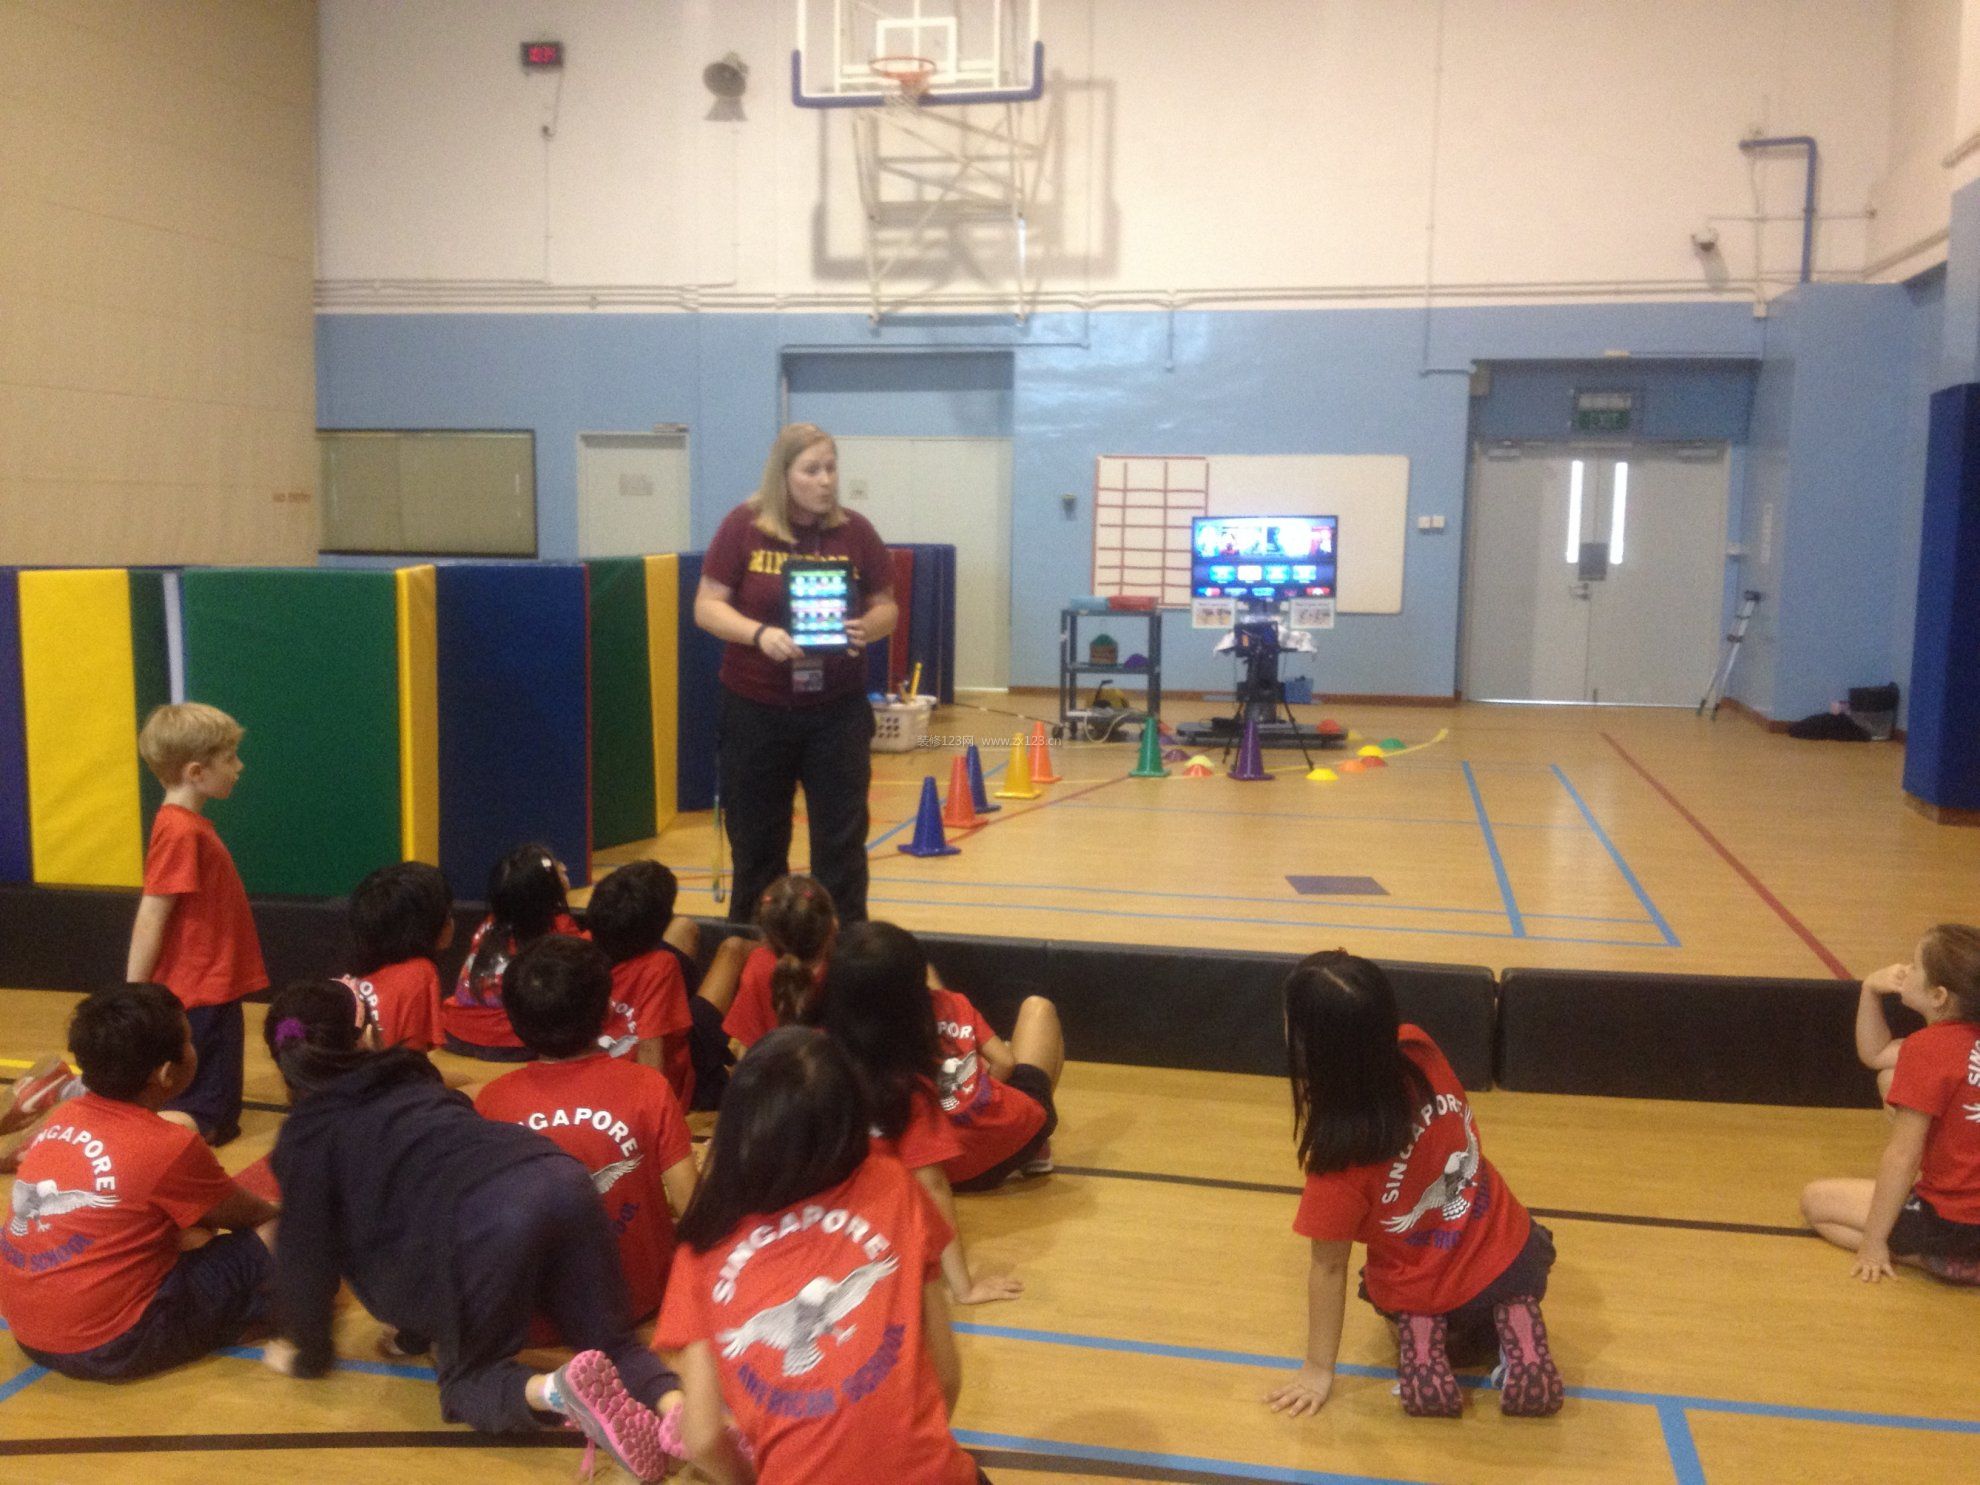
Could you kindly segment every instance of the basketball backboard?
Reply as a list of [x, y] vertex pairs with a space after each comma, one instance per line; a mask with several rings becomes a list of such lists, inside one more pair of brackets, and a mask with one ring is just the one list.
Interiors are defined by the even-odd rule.
[[909, 80], [916, 101], [925, 106], [1026, 102], [1039, 97], [1043, 81], [1043, 46], [1039, 31], [1039, 0], [796, 0], [797, 36], [792, 58], [792, 102], [811, 109], [877, 107], [901, 96], [903, 79]]

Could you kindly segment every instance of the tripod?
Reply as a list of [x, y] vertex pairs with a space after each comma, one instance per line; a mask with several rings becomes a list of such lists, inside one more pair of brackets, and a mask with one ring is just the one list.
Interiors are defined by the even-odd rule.
[[1763, 594], [1757, 590], [1745, 590], [1730, 633], [1726, 636], [1727, 648], [1697, 709], [1698, 715], [1714, 720], [1729, 683], [1733, 668], [1746, 635], [1750, 621]]
[[1309, 771], [1314, 766], [1305, 735], [1293, 714], [1279, 670], [1279, 658], [1283, 651], [1277, 621], [1271, 618], [1241, 617], [1233, 629], [1233, 651], [1244, 663], [1244, 675], [1235, 692], [1236, 711], [1224, 725], [1230, 729], [1226, 737], [1222, 757], [1227, 760], [1232, 746], [1242, 739], [1246, 723], [1255, 723], [1261, 731], [1278, 723], [1282, 711], [1285, 724], [1299, 748]]

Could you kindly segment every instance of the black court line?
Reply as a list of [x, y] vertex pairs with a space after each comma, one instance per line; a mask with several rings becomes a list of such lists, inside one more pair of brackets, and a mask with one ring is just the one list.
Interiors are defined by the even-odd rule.
[[[1818, 1235], [1804, 1227], [1715, 1221], [1701, 1219], [1530, 1207], [1531, 1216], [1547, 1219], [1774, 1237], [1812, 1238]], [[1081, 1177], [1128, 1180], [1287, 1196], [1300, 1196], [1302, 1186], [1191, 1176], [1167, 1173], [1056, 1165], [1055, 1173]]]
[[1056, 1473], [1139, 1482], [1180, 1482], [1184, 1485], [1252, 1485], [1257, 1476], [1239, 1476], [1143, 1463], [1026, 1452], [1002, 1449], [976, 1448], [967, 1450], [982, 1469], [1026, 1473]]

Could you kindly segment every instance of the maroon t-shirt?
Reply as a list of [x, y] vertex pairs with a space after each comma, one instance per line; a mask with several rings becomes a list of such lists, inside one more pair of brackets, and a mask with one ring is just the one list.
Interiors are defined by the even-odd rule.
[[[859, 514], [845, 509], [843, 523], [831, 528], [795, 526], [796, 543], [785, 542], [756, 528], [754, 509], [746, 502], [728, 513], [708, 547], [702, 565], [703, 576], [730, 589], [730, 604], [752, 621], [786, 629], [789, 623], [783, 575], [784, 562], [793, 555], [851, 564], [856, 614], [873, 598], [891, 591], [892, 567], [889, 552], [871, 523]], [[746, 699], [773, 706], [816, 706], [866, 692], [866, 656], [832, 653], [823, 656], [823, 690], [801, 695], [794, 692], [790, 664], [773, 661], [750, 644], [725, 644], [719, 678], [726, 688]]]

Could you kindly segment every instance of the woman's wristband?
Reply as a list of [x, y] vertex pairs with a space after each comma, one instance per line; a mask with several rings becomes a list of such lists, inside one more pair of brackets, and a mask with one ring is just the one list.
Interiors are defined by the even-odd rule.
[[759, 624], [751, 640], [752, 648], [760, 651], [761, 647], [760, 643], [762, 635], [772, 626], [765, 622]]

